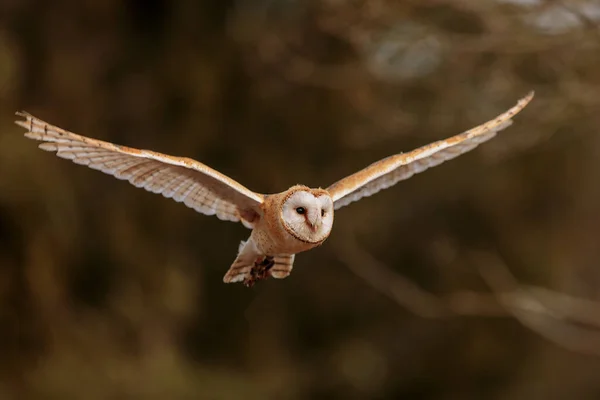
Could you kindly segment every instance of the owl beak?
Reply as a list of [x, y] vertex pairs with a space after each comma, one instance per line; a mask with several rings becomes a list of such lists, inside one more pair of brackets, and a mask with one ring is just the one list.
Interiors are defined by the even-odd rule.
[[316, 232], [316, 231], [320, 225], [320, 219], [317, 213], [309, 213], [309, 215], [307, 215], [306, 221], [309, 226], [311, 230], [311, 231]]

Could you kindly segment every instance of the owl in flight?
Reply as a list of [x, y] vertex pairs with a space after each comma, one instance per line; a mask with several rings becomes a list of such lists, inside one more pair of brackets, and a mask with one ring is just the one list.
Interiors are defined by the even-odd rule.
[[44, 142], [38, 146], [43, 150], [56, 152], [58, 156], [128, 181], [134, 185], [175, 200], [203, 214], [217, 216], [220, 220], [238, 221], [252, 230], [248, 240], [240, 244], [237, 257], [223, 278], [224, 282], [241, 282], [250, 287], [257, 281], [269, 277], [280, 279], [287, 277], [292, 270], [295, 254], [321, 245], [330, 234], [334, 219], [334, 211], [353, 202], [382, 190], [425, 170], [473, 149], [480, 144], [492, 138], [501, 130], [512, 124], [511, 119], [533, 99], [533, 91], [506, 112], [483, 124], [450, 138], [432, 143], [407, 153], [401, 153], [380, 160], [324, 189], [296, 185], [280, 193], [267, 195], [255, 193], [234, 180], [193, 159], [171, 156], [147, 150], [139, 150], [78, 135], [49, 124], [22, 111], [16, 114], [25, 118], [15, 122], [27, 130], [24, 136]]

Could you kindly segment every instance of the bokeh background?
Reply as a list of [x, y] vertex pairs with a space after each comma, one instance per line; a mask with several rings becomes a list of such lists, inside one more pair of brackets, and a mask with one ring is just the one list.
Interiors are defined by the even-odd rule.
[[[0, 0], [0, 399], [573, 399], [600, 399], [600, 244], [600, 3], [595, 0], [438, 0], [434, 1], [356, 0], [129, 0]], [[182, 205], [40, 151], [13, 122], [19, 109], [78, 133], [126, 145], [196, 158], [261, 193], [279, 192], [296, 183], [322, 187], [382, 157], [459, 133], [502, 113], [533, 88], [537, 97], [500, 136], [470, 153], [337, 212], [333, 235], [322, 247], [297, 256], [294, 273], [284, 281], [267, 280], [250, 289], [221, 281], [248, 229], [198, 214]]]

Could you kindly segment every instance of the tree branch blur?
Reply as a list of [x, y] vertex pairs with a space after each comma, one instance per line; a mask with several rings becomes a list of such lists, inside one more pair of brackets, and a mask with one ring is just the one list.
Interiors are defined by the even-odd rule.
[[337, 257], [354, 273], [379, 292], [385, 295], [415, 315], [425, 318], [445, 319], [460, 316], [485, 317], [513, 317], [528, 329], [559, 346], [580, 353], [600, 356], [600, 303], [571, 296], [540, 287], [520, 284], [499, 257], [490, 253], [472, 253], [469, 258], [477, 265], [480, 275], [491, 289], [491, 293], [481, 293], [470, 291], [458, 291], [442, 296], [437, 296], [422, 289], [412, 281], [387, 266], [361, 247], [356, 240], [345, 236], [343, 248], [340, 241], [335, 241], [334, 247]]
[[[512, 138], [511, 149], [523, 150], [534, 148], [558, 127], [567, 125], [572, 117], [568, 111], [577, 106], [590, 111], [598, 108], [598, 86], [587, 79], [599, 63], [598, 24], [600, 17], [597, 6], [585, 1], [562, 2], [558, 1], [520, 2], [516, 0], [492, 2], [468, 2], [452, 0], [431, 3], [411, 2], [400, 3], [388, 0], [342, 2], [323, 0], [284, 3], [260, 0], [245, 0], [239, 2], [231, 24], [231, 33], [241, 46], [249, 69], [268, 97], [299, 86], [320, 88], [332, 92], [341, 92], [348, 111], [339, 129], [346, 132], [343, 139], [349, 147], [361, 148], [402, 135], [416, 135], [415, 129], [429, 131], [433, 138], [439, 138], [435, 130], [445, 131], [451, 122], [446, 118], [459, 118], [479, 106], [479, 96], [506, 100], [535, 86], [550, 89], [549, 82], [557, 93], [553, 101], [538, 105], [545, 110], [544, 125], [549, 128], [534, 130], [522, 124], [529, 136]], [[426, 104], [429, 114], [437, 117], [424, 120], [411, 112], [411, 102]], [[565, 60], [585, 59], [586, 63], [571, 69], [563, 67]], [[467, 77], [477, 83], [464, 86]], [[501, 144], [493, 144], [501, 149], [495, 153], [503, 155]], [[496, 55], [491, 62], [486, 61], [489, 54]], [[423, 86], [415, 90], [415, 82]]]

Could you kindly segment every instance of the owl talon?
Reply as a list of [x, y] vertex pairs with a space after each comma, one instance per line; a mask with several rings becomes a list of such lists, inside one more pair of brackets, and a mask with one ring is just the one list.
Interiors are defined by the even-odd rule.
[[268, 256], [262, 258], [257, 258], [250, 272], [248, 277], [243, 280], [243, 284], [247, 287], [251, 287], [258, 281], [266, 279], [270, 277], [271, 275], [269, 271], [275, 263], [274, 257]]

